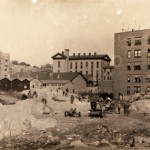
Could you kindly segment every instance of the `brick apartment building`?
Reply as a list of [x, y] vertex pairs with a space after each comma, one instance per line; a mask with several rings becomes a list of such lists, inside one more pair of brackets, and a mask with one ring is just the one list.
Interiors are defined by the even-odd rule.
[[83, 55], [79, 54], [81, 53], [75, 54], [74, 52], [72, 56], [69, 56], [69, 49], [64, 49], [66, 50], [61, 53], [58, 53], [53, 56], [52, 55], [53, 63], [53, 73], [64, 72], [80, 72], [84, 75], [90, 75], [90, 79], [96, 84], [103, 80], [102, 73], [102, 68], [107, 67], [105, 66], [110, 66], [110, 61], [111, 61], [110, 57], [106, 54], [99, 54], [93, 53], [95, 54], [88, 53], [90, 54], [83, 53]]
[[10, 63], [10, 54], [6, 53], [4, 53], [0, 51], [0, 77], [3, 77], [1, 78], [6, 77], [10, 77], [10, 73], [9, 69]]
[[143, 93], [144, 92], [149, 93], [150, 91], [150, 29], [147, 29], [143, 30], [132, 31], [117, 33], [115, 35], [114, 42], [114, 54], [115, 58], [114, 67], [114, 93], [116, 96], [119, 92], [127, 95], [131, 95], [137, 92]]

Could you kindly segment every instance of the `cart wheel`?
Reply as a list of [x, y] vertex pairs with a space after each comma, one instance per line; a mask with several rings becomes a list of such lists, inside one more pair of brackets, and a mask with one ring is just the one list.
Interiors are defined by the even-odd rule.
[[67, 117], [67, 112], [65, 110], [64, 116]]

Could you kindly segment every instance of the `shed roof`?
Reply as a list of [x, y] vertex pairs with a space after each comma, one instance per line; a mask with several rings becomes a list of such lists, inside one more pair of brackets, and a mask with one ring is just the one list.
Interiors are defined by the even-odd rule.
[[42, 80], [43, 83], [52, 84], [65, 84], [69, 82], [69, 80]]
[[53, 75], [53, 80], [67, 80], [71, 81], [79, 75], [81, 75], [87, 82], [87, 79], [79, 72], [64, 72], [62, 73], [53, 73], [52, 77]]

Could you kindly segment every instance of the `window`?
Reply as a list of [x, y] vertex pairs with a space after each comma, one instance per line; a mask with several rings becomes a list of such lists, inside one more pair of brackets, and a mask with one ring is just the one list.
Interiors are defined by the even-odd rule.
[[134, 86], [134, 92], [136, 93], [140, 93], [141, 91], [141, 87], [139, 86]]
[[141, 63], [140, 62], [136, 62], [135, 64], [134, 62], [134, 70], [141, 70]]
[[99, 75], [99, 71], [97, 69], [96, 73], [96, 77], [100, 76]]
[[130, 86], [127, 86], [127, 95], [130, 95]]
[[149, 46], [150, 42], [150, 36], [148, 36], [148, 40], [147, 43]]
[[104, 69], [104, 73], [106, 73], [106, 69]]
[[58, 68], [60, 68], [60, 62], [58, 62]]
[[72, 61], [70, 64], [70, 69], [72, 69]]
[[131, 58], [131, 50], [128, 50], [127, 54], [127, 58]]
[[75, 62], [75, 67], [77, 70], [77, 62]]
[[91, 62], [91, 68], [93, 68], [93, 62]]
[[93, 70], [91, 70], [91, 75], [93, 78]]
[[150, 82], [150, 75], [147, 75], [147, 82]]
[[109, 76], [107, 76], [107, 80], [109, 80]]
[[58, 74], [60, 71], [61, 70], [58, 70]]
[[137, 50], [135, 50], [134, 53], [134, 57], [136, 58], [140, 58], [141, 56], [141, 50], [139, 49]]
[[109, 73], [111, 72], [107, 72], [107, 75], [111, 74]]
[[147, 62], [147, 70], [150, 70], [150, 62]]
[[97, 62], [97, 68], [99, 68], [99, 62]]
[[86, 62], [86, 69], [88, 66], [88, 62]]
[[131, 70], [131, 63], [128, 63], [127, 65], [127, 69], [128, 71]]
[[131, 46], [131, 38], [128, 38], [127, 43], [128, 46]]
[[81, 63], [80, 61], [80, 67], [82, 70], [83, 65], [82, 61]]
[[130, 76], [127, 77], [127, 82], [130, 82]]
[[147, 87], [147, 92], [150, 92], [150, 86]]
[[86, 74], [88, 74], [88, 71], [86, 71]]
[[104, 75], [104, 80], [106, 80], [106, 77]]
[[112, 77], [110, 75], [110, 80], [112, 80]]
[[147, 52], [147, 57], [150, 57], [150, 49], [148, 49]]
[[141, 80], [140, 75], [134, 75], [134, 82], [137, 83], [141, 82]]
[[142, 41], [141, 43], [141, 37], [136, 37], [135, 40], [135, 44], [134, 42], [135, 46], [141, 45]]

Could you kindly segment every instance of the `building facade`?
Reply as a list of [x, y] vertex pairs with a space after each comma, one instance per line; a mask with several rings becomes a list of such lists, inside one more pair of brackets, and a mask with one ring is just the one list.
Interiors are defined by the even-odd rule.
[[105, 54], [103, 55], [95, 54], [97, 53], [91, 54], [92, 53], [86, 54], [85, 52], [82, 56], [79, 52], [76, 56], [75, 52], [71, 57], [69, 54], [69, 49], [66, 49], [65, 52], [54, 54], [56, 55], [52, 56], [53, 62], [53, 71], [54, 73], [63, 72], [80, 72], [84, 75], [90, 75], [90, 80], [94, 81], [95, 83], [99, 83], [102, 79], [102, 69], [103, 67], [110, 66], [110, 62], [111, 60], [109, 56]]
[[114, 78], [113, 74], [114, 70], [114, 66], [107, 66], [102, 69], [102, 74], [103, 78], [99, 85], [101, 93], [102, 92], [113, 93], [113, 76]]
[[10, 76], [10, 72], [9, 67], [10, 69], [9, 65], [10, 67], [10, 54], [6, 53], [4, 53], [0, 51], [0, 77], [9, 77]]
[[30, 72], [30, 71], [34, 72], [41, 71], [41, 69], [37, 67], [34, 67], [27, 65], [16, 64], [10, 63], [10, 73], [11, 75], [16, 73], [25, 72]]
[[117, 96], [118, 93], [122, 93], [126, 95], [130, 95], [138, 92], [141, 93], [149, 93], [150, 91], [150, 29], [144, 29], [146, 30], [141, 30], [125, 32], [117, 33], [115, 34], [114, 53], [115, 58], [114, 65], [114, 92]]
[[49, 80], [42, 80], [42, 82], [46, 84], [46, 85], [50, 87], [50, 89], [54, 90], [61, 89], [64, 91], [67, 91], [72, 93], [73, 91], [80, 92], [86, 91], [87, 84], [87, 80], [86, 79], [81, 73], [77, 72], [65, 72], [61, 73], [62, 72], [58, 73], [54, 73], [51, 75], [51, 79]]

